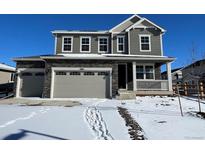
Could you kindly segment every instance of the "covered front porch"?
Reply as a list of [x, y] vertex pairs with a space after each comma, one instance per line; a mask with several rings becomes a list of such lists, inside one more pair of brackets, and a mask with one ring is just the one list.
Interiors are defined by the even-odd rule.
[[[171, 69], [171, 65], [172, 61], [171, 60], [163, 61], [158, 61], [153, 60], [149, 61], [133, 61], [125, 65], [127, 66], [123, 68], [127, 70], [123, 72], [127, 75], [123, 77], [122, 78], [123, 71], [122, 70], [122, 64], [119, 64], [118, 67], [119, 78], [118, 81], [119, 95], [124, 94], [130, 94], [134, 96], [139, 95], [139, 96], [156, 95], [173, 95], [172, 84]], [[167, 79], [162, 79], [161, 74], [161, 68], [163, 65], [166, 66], [167, 75]], [[122, 82], [124, 78], [126, 85], [122, 87]]]
[[[171, 62], [161, 63], [157, 63], [159, 66], [158, 70], [156, 70], [156, 67], [151, 67], [151, 65], [145, 63], [144, 65], [138, 64], [137, 62], [133, 62], [132, 64], [133, 68], [133, 91], [135, 91], [137, 95], [172, 95], [173, 93], [172, 86], [171, 67]], [[161, 67], [162, 65], [166, 65], [167, 75], [167, 80], [161, 78]], [[158, 75], [155, 74], [158, 73]], [[142, 68], [143, 65], [143, 70]]]

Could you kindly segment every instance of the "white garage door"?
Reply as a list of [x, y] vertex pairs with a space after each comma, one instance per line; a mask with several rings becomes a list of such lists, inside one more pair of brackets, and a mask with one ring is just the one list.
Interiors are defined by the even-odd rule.
[[54, 88], [53, 97], [56, 98], [109, 98], [110, 96], [110, 73], [107, 71], [55, 71], [54, 76], [55, 74], [54, 81]]

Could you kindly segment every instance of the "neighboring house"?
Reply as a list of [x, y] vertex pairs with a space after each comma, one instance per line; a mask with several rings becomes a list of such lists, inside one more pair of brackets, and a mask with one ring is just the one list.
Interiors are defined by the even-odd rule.
[[[96, 98], [109, 98], [116, 97], [121, 92], [130, 92], [139, 95], [172, 95], [171, 62], [175, 61], [175, 58], [164, 56], [163, 53], [162, 37], [165, 32], [165, 30], [147, 19], [136, 15], [134, 15], [107, 31], [79, 31], [59, 30], [51, 31], [55, 39], [55, 54], [30, 57], [26, 57], [14, 58], [17, 64], [17, 68], [18, 74], [16, 84], [16, 97], [32, 97], [55, 98], [91, 97]], [[165, 64], [167, 66], [168, 80], [161, 80], [161, 66]]]
[[182, 81], [184, 83], [193, 84], [197, 84], [197, 82], [203, 82], [205, 85], [205, 59], [201, 59], [203, 60], [199, 60], [187, 66], [182, 69], [182, 74], [183, 76]]
[[14, 81], [15, 70], [17, 70], [15, 68], [2, 63], [0, 63], [0, 84], [2, 84], [9, 83]]
[[[172, 80], [172, 84], [174, 85], [178, 83], [178, 84], [182, 82], [182, 69], [184, 68], [181, 67], [179, 68], [173, 69], [171, 70]], [[167, 71], [163, 71], [165, 72], [161, 73], [161, 76], [163, 80], [166, 80], [167, 78]]]

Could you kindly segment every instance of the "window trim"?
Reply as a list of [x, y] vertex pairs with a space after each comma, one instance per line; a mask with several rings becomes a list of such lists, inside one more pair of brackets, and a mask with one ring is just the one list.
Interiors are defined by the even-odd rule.
[[[140, 33], [139, 38], [140, 52], [151, 52], [151, 35], [147, 34], [141, 34]], [[141, 36], [142, 37], [149, 37], [149, 50], [142, 50]]]
[[[120, 53], [125, 53], [125, 36], [123, 35], [118, 35], [117, 38], [117, 52]], [[123, 38], [124, 43], [123, 44], [123, 48], [124, 50], [123, 51], [119, 51], [119, 45], [118, 38]]]
[[[80, 36], [80, 52], [83, 53], [90, 53], [91, 51], [91, 36]], [[85, 38], [89, 38], [89, 51], [82, 51], [82, 39]]]
[[[73, 52], [73, 36], [62, 36], [62, 52], [65, 53], [69, 53]], [[71, 51], [65, 51], [64, 48], [64, 44], [65, 46], [64, 42], [64, 38], [71, 38]]]
[[[143, 79], [137, 79], [137, 75], [136, 76], [136, 80], [139, 81], [141, 80], [146, 81], [151, 81], [155, 80], [155, 65], [153, 64], [136, 64], [136, 66], [143, 66]], [[152, 66], [153, 68], [153, 79], [146, 79], [146, 71], [145, 70], [146, 66]], [[137, 71], [135, 72], [137, 73]]]
[[[109, 37], [107, 36], [99, 36], [98, 39], [98, 53], [109, 53]], [[100, 51], [100, 41], [101, 37], [103, 39], [107, 39], [107, 51]]]

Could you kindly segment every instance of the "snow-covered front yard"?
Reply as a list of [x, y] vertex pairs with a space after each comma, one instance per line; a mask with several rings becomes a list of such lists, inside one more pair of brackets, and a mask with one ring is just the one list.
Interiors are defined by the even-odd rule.
[[[78, 139], [113, 139], [117, 140], [122, 139], [130, 139], [130, 135], [128, 133], [128, 127], [126, 127], [124, 119], [120, 115], [117, 108], [119, 106], [127, 109], [132, 116], [144, 131], [144, 134], [147, 139], [205, 139], [205, 120], [188, 114], [189, 111], [198, 111], [198, 105], [196, 101], [185, 98], [181, 98], [184, 113], [185, 113], [184, 117], [181, 117], [177, 98], [173, 97], [137, 97], [136, 100], [129, 100], [125, 101], [101, 99], [76, 99], [83, 105], [72, 107], [37, 106], [4, 105], [0, 105], [0, 139], [69, 139], [73, 140]], [[202, 110], [205, 111], [205, 105], [202, 103]]]

